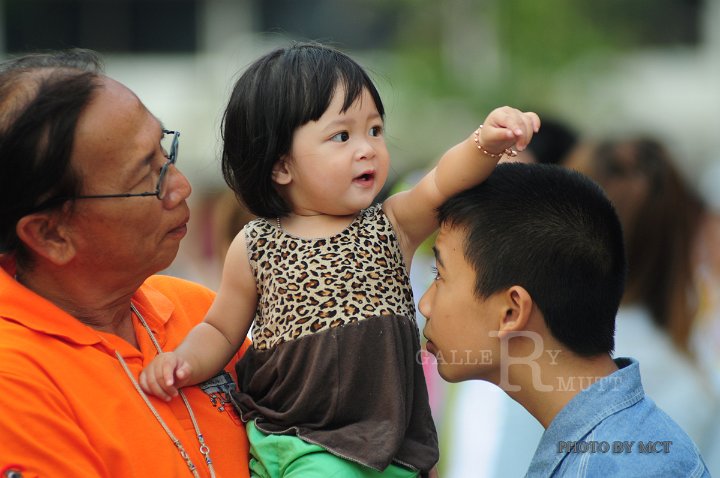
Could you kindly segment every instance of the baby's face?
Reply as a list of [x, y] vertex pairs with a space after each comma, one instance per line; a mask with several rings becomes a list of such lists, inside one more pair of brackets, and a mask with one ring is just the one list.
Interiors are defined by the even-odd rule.
[[341, 111], [344, 98], [344, 89], [339, 86], [327, 110], [317, 121], [312, 121], [296, 129], [294, 133], [291, 150], [283, 160], [287, 170], [287, 175], [275, 180], [283, 186], [294, 212], [306, 214], [314, 212], [339, 216], [350, 215], [372, 204], [387, 180], [389, 165], [389, 156], [384, 137], [383, 120], [376, 107], [372, 97], [366, 89], [346, 111]]

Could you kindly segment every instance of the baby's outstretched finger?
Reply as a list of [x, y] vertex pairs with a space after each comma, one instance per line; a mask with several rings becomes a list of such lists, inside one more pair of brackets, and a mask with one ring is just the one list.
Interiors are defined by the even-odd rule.
[[536, 133], [538, 132], [541, 126], [541, 120], [539, 116], [534, 112], [526, 112], [525, 115], [529, 117], [531, 121], [532, 125], [533, 132]]
[[517, 129], [520, 131], [516, 136], [516, 142], [515, 146], [517, 150], [521, 151], [526, 149], [530, 142], [534, 133], [535, 133], [539, 130], [540, 122], [539, 118], [534, 112], [528, 112], [520, 114], [519, 121], [521, 122], [522, 126]]

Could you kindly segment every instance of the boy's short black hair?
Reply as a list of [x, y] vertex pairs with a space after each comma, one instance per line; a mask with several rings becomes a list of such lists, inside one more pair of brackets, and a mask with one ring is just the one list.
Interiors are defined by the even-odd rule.
[[519, 285], [526, 289], [541, 312], [552, 335], [577, 355], [588, 356], [613, 352], [615, 318], [624, 290], [626, 266], [621, 225], [613, 207], [598, 185], [581, 174], [553, 165], [509, 163], [499, 165], [486, 181], [449, 199], [438, 209], [438, 219], [442, 225], [465, 230], [464, 257], [476, 272], [475, 292], [479, 298], [486, 298], [494, 293], [514, 285]]
[[223, 135], [222, 169], [225, 180], [249, 210], [257, 216], [266, 217], [282, 216], [290, 212], [290, 207], [276, 189], [272, 177], [273, 166], [291, 147], [294, 130], [308, 122], [318, 120], [327, 109], [338, 85], [344, 86], [345, 94], [342, 111], [346, 111], [362, 93], [363, 89], [368, 90], [380, 115], [384, 118], [384, 109], [379, 93], [364, 69], [350, 57], [336, 49], [318, 43], [299, 43], [272, 51], [255, 61], [236, 82], [223, 117]]

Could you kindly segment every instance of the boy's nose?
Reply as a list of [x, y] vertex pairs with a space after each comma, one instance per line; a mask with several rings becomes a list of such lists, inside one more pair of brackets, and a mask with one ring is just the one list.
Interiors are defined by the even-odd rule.
[[418, 309], [424, 317], [428, 320], [430, 320], [431, 309], [430, 304], [430, 297], [432, 286], [432, 284], [426, 291], [423, 295], [418, 303]]

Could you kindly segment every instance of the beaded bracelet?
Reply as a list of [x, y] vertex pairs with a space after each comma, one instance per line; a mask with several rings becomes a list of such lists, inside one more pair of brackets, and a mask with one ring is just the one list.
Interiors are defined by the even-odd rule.
[[481, 144], [479, 138], [480, 131], [484, 125], [480, 125], [474, 132], [474, 141], [477, 147], [481, 152], [490, 157], [499, 160], [504, 155], [511, 157], [516, 157], [518, 153], [514, 150], [509, 148], [505, 149], [502, 153], [492, 153], [486, 150]]

